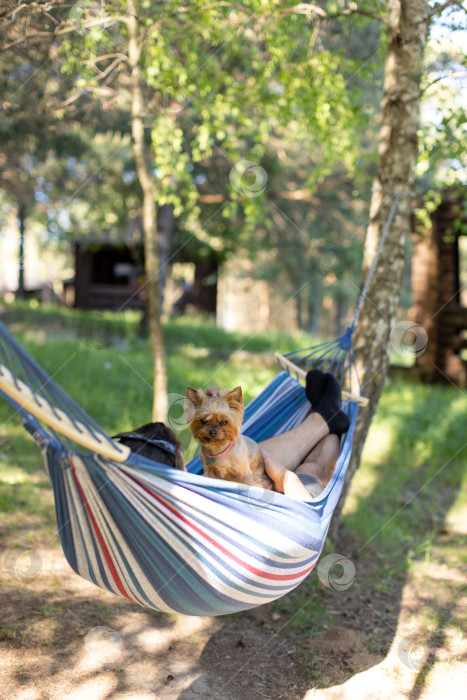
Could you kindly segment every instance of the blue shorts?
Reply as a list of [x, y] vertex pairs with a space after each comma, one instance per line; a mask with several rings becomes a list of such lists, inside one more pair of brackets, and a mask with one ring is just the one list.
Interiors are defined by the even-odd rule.
[[301, 473], [297, 475], [300, 480], [309, 492], [312, 498], [314, 498], [321, 494], [324, 490], [324, 487], [320, 483], [316, 477], [308, 474]]

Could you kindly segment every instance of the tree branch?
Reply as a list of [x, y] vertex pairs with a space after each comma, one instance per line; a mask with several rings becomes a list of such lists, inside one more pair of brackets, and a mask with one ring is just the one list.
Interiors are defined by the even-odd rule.
[[0, 52], [5, 52], [12, 49], [22, 45], [25, 43], [32, 43], [36, 39], [43, 39], [47, 37], [53, 37], [53, 32], [39, 32], [29, 35], [27, 34], [20, 39], [7, 44], [0, 47]]
[[[14, 22], [17, 14], [23, 10], [27, 10], [29, 16], [34, 9], [41, 14], [45, 14], [54, 21], [58, 22], [49, 14], [49, 10], [57, 9], [57, 4], [53, 1], [41, 6], [40, 3], [33, 2], [25, 3], [24, 2], [12, 8], [1, 8], [5, 10], [0, 15], [0, 19], [2, 20], [11, 18], [10, 23]], [[60, 6], [60, 9], [68, 7], [66, 6]], [[72, 4], [68, 5], [71, 9]]]
[[79, 91], [73, 94], [64, 101], [63, 101], [59, 104], [59, 108], [65, 108], [69, 106], [82, 96], [84, 90], [79, 90]]
[[127, 57], [123, 55], [119, 56], [103, 71], [98, 68], [97, 65], [93, 65], [94, 71], [99, 72], [98, 76], [98, 80], [102, 80], [109, 76], [114, 70], [117, 67], [123, 62], [128, 61]]
[[[122, 15], [108, 15], [105, 17], [91, 20], [91, 21], [83, 23], [82, 26], [84, 29], [88, 29], [96, 27], [103, 28], [107, 26], [110, 26], [116, 22], [120, 22], [128, 24], [128, 16]], [[59, 35], [70, 33], [77, 30], [77, 24], [61, 29], [54, 34]]]
[[[61, 26], [58, 22], [54, 31], [44, 31], [33, 34], [26, 34], [22, 38], [9, 43], [0, 47], [0, 53], [17, 47], [27, 43], [32, 43], [36, 40], [43, 39], [47, 37], [52, 38], [77, 31], [77, 23], [65, 27], [66, 23], [62, 23]], [[128, 23], [128, 17], [124, 15], [106, 15], [105, 17], [93, 19], [88, 22], [83, 23], [82, 27], [86, 29], [96, 28], [94, 27], [104, 28], [118, 22]], [[8, 23], [12, 25], [19, 10], [28, 6], [22, 5], [16, 9]]]
[[285, 191], [280, 191], [272, 195], [269, 199], [277, 199], [297, 201], [303, 201], [312, 203], [316, 206], [320, 206], [322, 203], [318, 198], [311, 195], [309, 191], [301, 189], [303, 190]]
[[107, 59], [121, 57], [127, 59], [127, 55], [121, 52], [116, 52], [118, 53], [112, 53], [98, 56], [91, 59], [84, 60], [84, 64], [92, 65]]
[[451, 6], [456, 6], [462, 9], [466, 12], [466, 8], [462, 5], [464, 4], [458, 0], [447, 0], [446, 2], [432, 9], [426, 16], [423, 21], [426, 21], [430, 19], [434, 16], [442, 12], [446, 9]]
[[315, 15], [324, 20], [336, 19], [345, 16], [356, 15], [354, 14], [365, 16], [380, 22], [386, 26], [390, 26], [389, 21], [384, 16], [361, 7], [344, 9], [338, 12], [333, 13], [329, 13], [319, 6], [312, 3], [299, 3], [297, 5], [282, 11], [281, 14], [292, 14], [290, 13], [301, 14], [311, 16]]
[[[280, 191], [269, 196], [268, 199], [273, 200], [281, 199], [282, 200], [286, 200], [310, 202], [317, 207], [323, 204], [320, 199], [310, 194], [308, 190], [296, 190], [292, 191]], [[217, 194], [214, 193], [210, 194], [202, 194], [198, 197], [200, 202], [206, 204], [217, 204], [229, 201], [229, 197], [221, 193]]]
[[452, 71], [445, 74], [439, 75], [425, 86], [421, 88], [421, 93], [426, 93], [432, 86], [441, 81], [446, 79], [453, 78], [462, 77], [467, 75], [467, 71], [462, 71], [454, 72]]

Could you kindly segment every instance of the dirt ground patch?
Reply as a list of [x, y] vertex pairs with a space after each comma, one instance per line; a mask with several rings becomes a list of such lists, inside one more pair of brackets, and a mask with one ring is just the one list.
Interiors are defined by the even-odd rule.
[[[0, 697], [15, 700], [102, 700], [112, 698], [187, 700], [198, 698], [236, 700], [287, 700], [299, 698], [323, 700], [366, 698], [386, 700], [390, 698], [427, 699], [444, 696], [456, 700], [467, 685], [465, 630], [465, 574], [441, 562], [419, 562], [401, 589], [382, 595], [361, 585], [340, 593], [321, 588], [316, 577], [295, 592], [293, 613], [288, 601], [223, 618], [187, 617], [154, 613], [104, 592], [74, 574], [58, 548], [36, 548], [42, 559], [41, 573], [26, 581], [5, 571], [5, 552], [2, 560], [0, 646], [2, 664], [0, 672]], [[319, 598], [326, 615], [305, 628], [295, 624]], [[410, 649], [401, 652], [400, 644], [406, 638]], [[359, 563], [359, 575], [365, 573]]]

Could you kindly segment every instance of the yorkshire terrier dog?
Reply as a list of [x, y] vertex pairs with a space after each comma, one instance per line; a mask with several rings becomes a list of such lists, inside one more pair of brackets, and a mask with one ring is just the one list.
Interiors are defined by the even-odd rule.
[[131, 451], [167, 466], [186, 471], [184, 464], [183, 454], [180, 442], [173, 431], [162, 422], [155, 422], [146, 424], [132, 431], [122, 433], [112, 436], [112, 439], [118, 439], [121, 443], [130, 447]]
[[188, 387], [186, 392], [185, 407], [185, 416], [191, 432], [201, 446], [200, 458], [206, 477], [228, 480], [273, 490], [273, 485], [265, 471], [262, 453], [257, 443], [248, 437], [239, 433], [243, 418], [244, 406], [241, 386], [224, 393], [217, 387], [207, 389], [206, 392]]

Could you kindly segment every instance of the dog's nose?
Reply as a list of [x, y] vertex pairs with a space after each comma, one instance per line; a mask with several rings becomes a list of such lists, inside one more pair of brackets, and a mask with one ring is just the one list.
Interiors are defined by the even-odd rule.
[[211, 429], [209, 430], [209, 434], [211, 437], [215, 437], [217, 434], [217, 430], [215, 429]]

